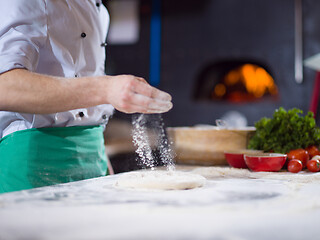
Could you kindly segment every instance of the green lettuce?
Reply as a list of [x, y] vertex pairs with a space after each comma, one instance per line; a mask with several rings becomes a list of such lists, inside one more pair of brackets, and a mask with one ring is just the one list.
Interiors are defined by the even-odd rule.
[[317, 126], [312, 112], [308, 112], [305, 116], [302, 116], [303, 112], [302, 110], [295, 108], [287, 111], [281, 107], [275, 111], [272, 118], [268, 118], [264, 117], [255, 123], [256, 131], [252, 138], [249, 141], [248, 148], [253, 149], [262, 150], [266, 152], [288, 153], [291, 150], [299, 148], [305, 148], [311, 145], [319, 146], [320, 142], [320, 130]]

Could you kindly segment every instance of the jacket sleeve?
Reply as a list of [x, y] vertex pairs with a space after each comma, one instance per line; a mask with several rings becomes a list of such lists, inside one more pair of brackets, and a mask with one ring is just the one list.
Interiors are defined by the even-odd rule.
[[45, 44], [47, 32], [47, 21], [45, 0], [1, 0], [0, 3], [0, 74], [15, 68], [24, 68], [34, 72], [37, 67], [39, 58], [39, 50], [43, 44]]

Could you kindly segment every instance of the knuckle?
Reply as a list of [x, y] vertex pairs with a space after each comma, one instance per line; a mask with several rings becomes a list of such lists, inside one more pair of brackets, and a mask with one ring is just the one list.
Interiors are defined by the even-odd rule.
[[155, 89], [151, 87], [148, 87], [147, 90], [148, 97], [152, 97], [154, 95]]
[[126, 89], [126, 91], [130, 91], [134, 88], [135, 84], [135, 83], [134, 79], [130, 78], [126, 80], [128, 81], [127, 82], [125, 87]]
[[124, 92], [121, 99], [123, 103], [124, 102], [128, 102], [131, 101], [132, 97], [132, 94], [129, 92]]

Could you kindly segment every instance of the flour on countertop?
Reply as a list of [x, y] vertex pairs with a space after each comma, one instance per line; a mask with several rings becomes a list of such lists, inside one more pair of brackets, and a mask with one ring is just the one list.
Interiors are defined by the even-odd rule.
[[292, 182], [301, 183], [308, 183], [316, 181], [320, 181], [320, 173], [312, 173], [303, 171], [297, 174], [288, 172], [253, 172], [247, 169], [243, 169], [224, 167], [200, 167], [191, 171], [192, 173], [199, 174], [209, 179], [220, 178], [224, 177], [225, 178], [242, 178], [263, 179], [284, 180]]

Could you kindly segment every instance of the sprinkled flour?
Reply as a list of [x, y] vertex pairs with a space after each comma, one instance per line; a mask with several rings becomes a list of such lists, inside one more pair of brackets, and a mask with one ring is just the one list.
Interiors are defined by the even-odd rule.
[[153, 155], [148, 132], [148, 126], [154, 133], [156, 139], [155, 143], [160, 155], [159, 157], [162, 164], [166, 166], [168, 170], [174, 170], [175, 166], [173, 160], [174, 155], [171, 146], [171, 144], [168, 140], [165, 133], [163, 120], [160, 114], [152, 115], [147, 115], [142, 114], [133, 116], [132, 122], [133, 128], [132, 134], [133, 138], [133, 142], [136, 148], [136, 152], [138, 156], [137, 162], [145, 168], [151, 168], [152, 171], [156, 166], [156, 161]]

